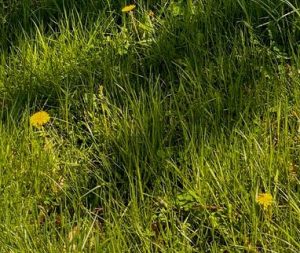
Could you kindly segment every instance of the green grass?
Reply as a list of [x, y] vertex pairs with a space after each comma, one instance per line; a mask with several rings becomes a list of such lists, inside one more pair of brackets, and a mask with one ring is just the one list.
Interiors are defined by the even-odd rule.
[[[300, 170], [300, 76], [299, 71], [300, 7], [297, 1], [278, 0], [150, 1], [136, 1], [137, 8], [131, 13], [121, 13], [126, 1], [41, 0], [37, 1], [0, 1], [0, 56], [0, 252], [225, 252], [300, 252]], [[39, 130], [29, 124], [30, 115], [41, 110], [48, 111], [52, 120]], [[269, 192], [275, 201], [266, 210], [256, 202], [257, 194]]]

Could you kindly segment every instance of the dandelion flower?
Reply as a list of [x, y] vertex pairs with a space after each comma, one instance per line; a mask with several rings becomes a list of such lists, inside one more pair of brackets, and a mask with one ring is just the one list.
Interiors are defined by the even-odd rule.
[[261, 193], [257, 196], [256, 201], [256, 202], [266, 210], [273, 202], [273, 198], [271, 194], [269, 193]]
[[49, 122], [50, 118], [50, 116], [47, 112], [43, 111], [41, 111], [34, 113], [30, 118], [30, 124], [35, 127], [40, 128], [48, 122]]
[[126, 13], [129, 12], [130, 12], [136, 8], [136, 5], [132, 4], [133, 5], [128, 5], [122, 8], [122, 12]]

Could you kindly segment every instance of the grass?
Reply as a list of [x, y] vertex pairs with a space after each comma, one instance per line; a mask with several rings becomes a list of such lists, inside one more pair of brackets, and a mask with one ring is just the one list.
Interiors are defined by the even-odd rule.
[[[0, 131], [0, 252], [299, 252], [300, 216], [299, 173], [300, 81], [299, 68], [300, 10], [297, 1], [276, 0], [158, 1], [136, 1], [136, 9], [130, 13], [121, 13], [124, 1], [76, 1], [41, 0], [37, 1], [0, 1], [1, 28], [0, 95], [1, 116]], [[49, 112], [51, 119], [43, 128], [37, 128], [29, 124], [29, 118], [34, 113], [41, 110]], [[255, 199], [261, 193], [270, 193], [273, 199], [272, 205], [264, 209]]]

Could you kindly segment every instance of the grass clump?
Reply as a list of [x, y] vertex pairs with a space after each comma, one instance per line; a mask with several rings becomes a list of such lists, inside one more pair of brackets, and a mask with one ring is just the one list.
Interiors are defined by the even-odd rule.
[[3, 2], [0, 13], [5, 23], [1, 29], [2, 37], [0, 73], [1, 122], [0, 127], [0, 207], [0, 252], [276, 252], [298, 252], [300, 248], [299, 239], [299, 135], [300, 103], [298, 35], [299, 10], [297, 1], [136, 1], [132, 3], [103, 1], [45, 1]]

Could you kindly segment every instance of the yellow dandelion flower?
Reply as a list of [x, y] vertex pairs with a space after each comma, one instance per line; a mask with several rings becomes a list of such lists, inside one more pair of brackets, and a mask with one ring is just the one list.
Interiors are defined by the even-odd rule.
[[39, 128], [46, 124], [50, 119], [50, 115], [46, 112], [44, 111], [40, 111], [35, 113], [30, 117], [30, 124], [35, 127]]
[[122, 12], [126, 13], [129, 12], [130, 12], [136, 8], [136, 5], [132, 4], [133, 5], [128, 5], [122, 8]]
[[269, 193], [261, 193], [257, 196], [256, 201], [259, 205], [260, 205], [265, 209], [267, 209], [273, 202], [273, 198], [271, 194]]

